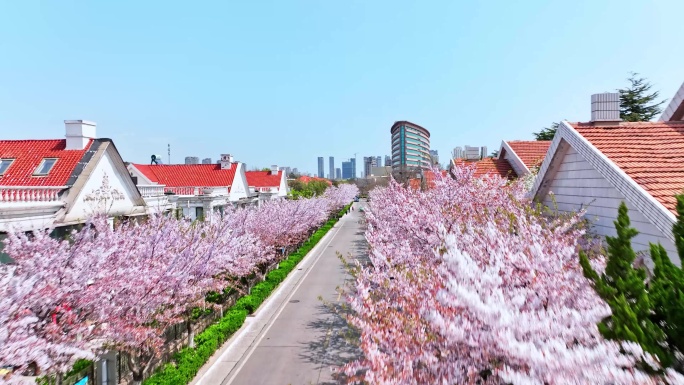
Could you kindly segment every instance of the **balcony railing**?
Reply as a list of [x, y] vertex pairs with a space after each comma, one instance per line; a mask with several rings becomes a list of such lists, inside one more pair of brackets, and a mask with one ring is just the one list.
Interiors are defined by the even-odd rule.
[[0, 186], [0, 203], [28, 203], [51, 202], [59, 202], [59, 193], [69, 186]]
[[228, 195], [229, 193], [229, 187], [209, 187], [191, 186], [186, 187], [164, 187], [164, 191], [168, 193], [179, 195], [183, 195], [187, 196], [192, 195], [196, 196], [203, 195], [209, 195], [213, 196]]
[[138, 189], [143, 197], [143, 198], [152, 197], [163, 196], [165, 191], [165, 185], [137, 185]]

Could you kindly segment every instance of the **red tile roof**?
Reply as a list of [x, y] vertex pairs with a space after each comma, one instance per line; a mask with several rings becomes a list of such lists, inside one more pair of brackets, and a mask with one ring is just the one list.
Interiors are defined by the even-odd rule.
[[492, 175], [498, 175], [505, 178], [512, 179], [516, 178], [517, 175], [507, 160], [503, 158], [485, 158], [477, 161], [468, 161], [461, 159], [455, 159], [454, 163], [458, 166], [464, 165], [465, 166], [475, 165], [475, 171], [474, 176], [479, 177], [489, 174]]
[[235, 176], [236, 164], [233, 164], [230, 169], [221, 169], [221, 164], [199, 164], [157, 165], [132, 164], [133, 166], [149, 179], [154, 182], [165, 185], [168, 187], [230, 187]]
[[[80, 161], [91, 146], [92, 139], [83, 150], [65, 150], [66, 144], [66, 139], [56, 139], [54, 140], [0, 140], [0, 159], [15, 159], [0, 179], [0, 185], [7, 186], [64, 186]], [[44, 158], [57, 158], [56, 162], [47, 176], [32, 176]]]
[[269, 171], [248, 171], [245, 172], [247, 180], [248, 186], [253, 187], [280, 187], [281, 180], [283, 171], [278, 171], [278, 173], [274, 175]]
[[522, 161], [528, 169], [540, 166], [550, 146], [551, 141], [507, 141], [507, 143], [515, 153]]
[[[435, 185], [434, 181], [435, 175], [432, 171], [427, 171], [423, 174], [425, 175], [426, 185], [427, 188], [433, 188]], [[414, 189], [421, 189], [421, 180], [417, 178], [411, 178], [409, 181], [409, 186]], [[440, 171], [443, 177], [447, 175], [449, 171], [443, 170]]]
[[674, 195], [684, 193], [684, 122], [622, 122], [618, 125], [605, 127], [595, 127], [590, 123], [570, 123], [574, 128], [613, 162], [638, 184], [669, 210], [674, 213], [676, 203]]

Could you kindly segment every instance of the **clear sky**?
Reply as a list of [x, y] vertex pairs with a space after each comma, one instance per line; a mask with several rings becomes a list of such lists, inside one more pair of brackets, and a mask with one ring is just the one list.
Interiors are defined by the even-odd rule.
[[318, 156], [332, 156], [339, 168], [344, 157], [390, 154], [390, 127], [395, 120], [409, 120], [430, 129], [433, 149], [438, 149], [443, 163], [454, 146], [485, 145], [494, 151], [503, 139], [532, 139], [532, 132], [561, 119], [584, 121], [590, 117], [590, 94], [623, 88], [631, 70], [649, 78], [664, 99], [669, 99], [684, 80], [684, 1], [575, 0], [571, 1], [408, 1], [330, 0], [292, 1], [20, 1], [0, 2], [0, 139], [63, 137], [65, 119], [87, 119], [98, 123], [98, 136], [112, 138], [126, 161], [148, 162], [152, 153], [166, 155], [167, 143], [172, 145], [172, 162], [182, 162], [186, 155], [217, 158], [220, 153], [231, 153], [250, 168], [278, 164], [316, 173]]

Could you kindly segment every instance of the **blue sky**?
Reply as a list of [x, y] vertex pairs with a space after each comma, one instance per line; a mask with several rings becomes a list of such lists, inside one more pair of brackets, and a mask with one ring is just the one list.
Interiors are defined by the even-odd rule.
[[21, 1], [3, 1], [0, 8], [0, 139], [63, 137], [65, 119], [87, 119], [98, 123], [98, 136], [112, 138], [126, 161], [147, 162], [152, 153], [166, 155], [167, 143], [172, 145], [172, 162], [181, 162], [187, 154], [216, 159], [220, 153], [230, 153], [249, 167], [287, 165], [315, 173], [319, 156], [336, 158], [337, 168], [345, 157], [390, 154], [390, 126], [397, 120], [410, 120], [431, 130], [432, 148], [438, 150], [444, 163], [453, 146], [486, 145], [492, 152], [503, 139], [532, 139], [531, 133], [558, 120], [584, 121], [590, 118], [590, 94], [623, 88], [631, 70], [648, 78], [667, 100], [684, 81], [683, 2], [611, 0], [462, 2], [452, 1], [245, 1], [241, 2], [119, 1]]

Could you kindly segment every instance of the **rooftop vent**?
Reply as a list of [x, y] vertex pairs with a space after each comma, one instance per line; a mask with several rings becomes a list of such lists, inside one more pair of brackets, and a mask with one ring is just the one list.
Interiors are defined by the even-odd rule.
[[620, 116], [619, 93], [602, 93], [600, 94], [595, 94], [591, 96], [591, 122], [608, 122], [613, 123], [621, 121]]

